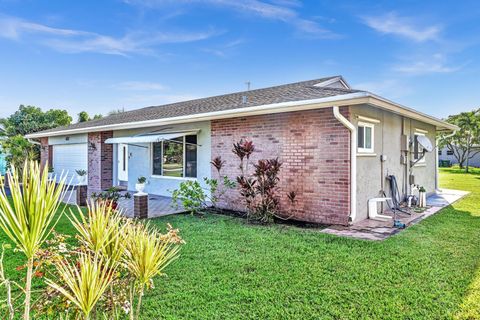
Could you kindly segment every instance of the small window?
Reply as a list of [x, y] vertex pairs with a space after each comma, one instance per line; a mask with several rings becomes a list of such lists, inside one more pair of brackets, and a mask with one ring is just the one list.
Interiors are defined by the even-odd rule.
[[442, 151], [440, 148], [438, 151], [438, 155], [441, 156], [442, 155]]
[[357, 131], [358, 139], [358, 152], [369, 153], [373, 153], [374, 151], [374, 125], [372, 124], [359, 122], [358, 125], [358, 133]]
[[425, 162], [424, 150], [422, 146], [418, 143], [418, 136], [425, 136], [425, 134], [424, 133], [416, 132], [414, 134], [414, 145], [413, 160], [416, 161], [418, 160], [418, 163], [422, 163]]
[[447, 150], [446, 154], [450, 156], [455, 154], [454, 153], [452, 150], [451, 150]]

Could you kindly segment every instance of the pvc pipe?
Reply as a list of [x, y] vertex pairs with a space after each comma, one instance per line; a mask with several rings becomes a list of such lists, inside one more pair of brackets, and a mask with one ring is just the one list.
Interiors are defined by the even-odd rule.
[[355, 126], [346, 118], [340, 113], [338, 106], [333, 106], [333, 111], [334, 117], [346, 127], [350, 132], [350, 136], [351, 140], [350, 145], [350, 204], [350, 215], [349, 215], [351, 223], [355, 222], [356, 216], [356, 206], [357, 184], [356, 173], [357, 165], [356, 161], [357, 151], [356, 145], [357, 141], [357, 131]]
[[[440, 191], [439, 186], [439, 159], [438, 154], [440, 137], [439, 136], [436, 140], [436, 154], [435, 158], [436, 162], [435, 181], [435, 190], [438, 191], [436, 190]], [[456, 134], [457, 130], [453, 130], [452, 133], [442, 137], [443, 139], [448, 138]]]

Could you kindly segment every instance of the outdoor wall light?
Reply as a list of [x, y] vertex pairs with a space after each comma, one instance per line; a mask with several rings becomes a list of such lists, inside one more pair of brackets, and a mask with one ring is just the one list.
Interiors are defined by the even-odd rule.
[[91, 142], [90, 145], [90, 149], [94, 150], [98, 149], [97, 148], [95, 143]]

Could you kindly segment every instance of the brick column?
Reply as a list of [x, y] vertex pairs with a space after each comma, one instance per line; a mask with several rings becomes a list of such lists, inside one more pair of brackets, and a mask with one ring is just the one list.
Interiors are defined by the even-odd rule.
[[86, 206], [87, 204], [87, 202], [88, 190], [86, 185], [78, 185], [76, 188], [76, 201], [77, 205], [82, 206]]
[[97, 192], [108, 188], [113, 185], [113, 144], [105, 144], [106, 139], [113, 137], [113, 131], [106, 131], [104, 132], [98, 132], [88, 133], [88, 184], [90, 191]]
[[144, 219], [148, 218], [148, 195], [146, 194], [135, 194], [133, 195], [134, 199], [134, 216], [135, 218]]
[[45, 167], [48, 161], [48, 166], [52, 166], [52, 161], [53, 155], [52, 148], [53, 147], [48, 145], [48, 137], [41, 137], [40, 140], [41, 147], [40, 148], [40, 167], [42, 171]]

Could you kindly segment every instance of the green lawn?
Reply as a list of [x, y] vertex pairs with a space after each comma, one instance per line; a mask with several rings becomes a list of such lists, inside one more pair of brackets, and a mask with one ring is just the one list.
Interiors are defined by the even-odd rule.
[[[268, 227], [248, 225], [242, 219], [213, 215], [203, 218], [186, 215], [171, 216], [153, 220], [154, 224], [164, 229], [167, 222], [181, 229], [181, 234], [187, 243], [182, 249], [182, 257], [167, 268], [168, 277], [157, 279], [155, 289], [145, 296], [144, 319], [409, 319], [480, 318], [480, 173], [465, 175], [453, 169], [443, 169], [441, 179], [442, 187], [467, 190], [473, 193], [452, 206], [387, 240], [379, 242], [348, 239], [322, 234], [315, 230], [278, 225]], [[22, 262], [20, 254], [7, 256], [7, 266], [12, 277], [17, 278], [24, 275], [13, 268]], [[58, 228], [62, 232], [72, 232], [68, 222], [64, 220]]]

